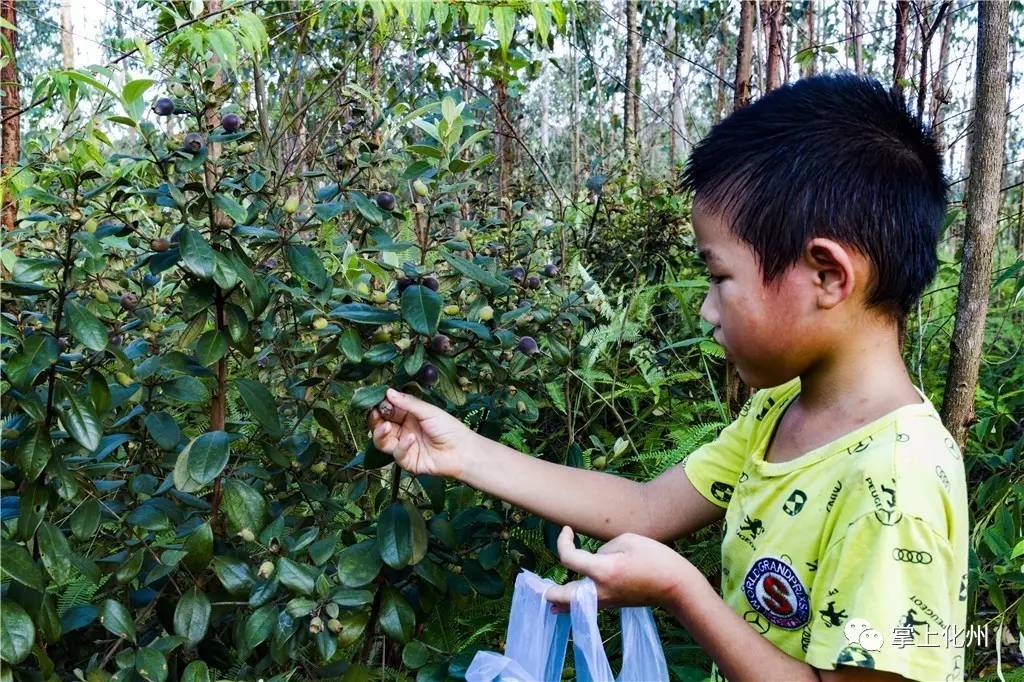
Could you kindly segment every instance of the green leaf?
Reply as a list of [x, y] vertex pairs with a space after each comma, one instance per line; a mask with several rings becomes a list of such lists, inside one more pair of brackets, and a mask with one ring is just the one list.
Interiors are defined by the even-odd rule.
[[126, 638], [135, 643], [136, 634], [134, 622], [128, 610], [121, 603], [108, 599], [103, 602], [100, 613], [100, 621], [108, 631], [117, 636]]
[[431, 336], [436, 333], [442, 307], [442, 301], [440, 296], [430, 288], [420, 285], [411, 285], [406, 288], [402, 294], [401, 301], [402, 316], [412, 329], [421, 334]]
[[493, 289], [499, 295], [505, 293], [512, 285], [512, 281], [502, 276], [496, 275], [468, 260], [443, 251], [440, 256], [457, 271], [475, 281]]
[[298, 593], [306, 595], [312, 594], [315, 586], [315, 582], [318, 572], [308, 566], [297, 563], [282, 557], [277, 563], [277, 576], [281, 584]]
[[357, 210], [366, 221], [374, 225], [380, 225], [384, 219], [384, 215], [381, 210], [375, 203], [370, 201], [366, 196], [359, 192], [349, 192], [349, 197], [355, 205]]
[[257, 381], [246, 379], [240, 379], [235, 381], [236, 386], [243, 401], [256, 420], [271, 437], [279, 438], [282, 434], [282, 429], [278, 414], [277, 404], [269, 390]]
[[233, 556], [218, 556], [213, 559], [214, 571], [224, 588], [231, 594], [236, 595], [247, 592], [255, 580], [251, 569], [247, 563]]
[[42, 522], [39, 527], [37, 533], [37, 539], [40, 553], [44, 567], [56, 584], [62, 585], [68, 582], [72, 573], [72, 568], [70, 560], [71, 551], [68, 542], [60, 529], [48, 522]]
[[211, 678], [208, 666], [204, 661], [196, 660], [188, 664], [181, 675], [180, 682], [211, 682]]
[[287, 248], [287, 257], [294, 273], [317, 288], [324, 288], [328, 277], [327, 273], [320, 258], [311, 247], [301, 244], [290, 244]]
[[209, 623], [211, 612], [211, 603], [206, 594], [193, 587], [192, 589], [184, 593], [179, 600], [174, 612], [174, 629], [176, 634], [185, 638], [191, 646], [195, 646], [205, 637]]
[[384, 385], [376, 385], [378, 386], [362, 387], [356, 390], [353, 396], [351, 406], [361, 409], [368, 409], [377, 405], [384, 399], [388, 387]]
[[380, 606], [379, 620], [382, 630], [390, 637], [404, 644], [411, 641], [415, 625], [415, 612], [403, 595], [398, 590], [388, 585], [383, 588]]
[[135, 660], [135, 669], [139, 676], [148, 682], [165, 682], [167, 678], [168, 668], [164, 654], [155, 648], [150, 647], [146, 647], [137, 650]]
[[531, 10], [535, 21], [536, 29], [541, 39], [541, 44], [546, 43], [550, 27], [550, 19], [546, 3], [539, 2], [535, 0], [531, 5]]
[[153, 79], [136, 79], [125, 84], [122, 89], [122, 98], [126, 103], [130, 103], [140, 98], [155, 82]]
[[502, 51], [506, 53], [511, 41], [515, 30], [516, 18], [515, 8], [505, 6], [497, 6], [492, 8], [492, 14], [494, 23], [498, 36]]
[[338, 556], [338, 573], [339, 579], [344, 586], [351, 588], [362, 587], [372, 582], [376, 577], [382, 565], [381, 557], [375, 540], [369, 539], [343, 549]]
[[229, 457], [229, 440], [227, 434], [223, 431], [212, 431], [203, 434], [192, 441], [183, 452], [187, 458], [189, 476], [202, 485], [210, 483], [221, 473], [227, 464]]
[[68, 299], [65, 303], [64, 310], [69, 329], [72, 335], [90, 350], [101, 351], [105, 349], [108, 343], [108, 337], [107, 328], [83, 305], [76, 301]]
[[15, 453], [15, 459], [27, 481], [33, 481], [41, 474], [52, 457], [53, 447], [49, 432], [41, 423], [39, 426], [23, 434], [18, 443]]
[[57, 360], [59, 352], [56, 340], [48, 334], [37, 333], [25, 340], [21, 351], [5, 363], [4, 370], [13, 385], [20, 390], [25, 390], [29, 388], [41, 372], [49, 368], [51, 364]]
[[85, 540], [92, 537], [99, 526], [100, 516], [100, 510], [98, 501], [92, 497], [82, 502], [72, 514], [69, 520], [69, 525], [74, 536], [79, 540]]
[[215, 260], [215, 251], [197, 230], [184, 226], [180, 231], [180, 241], [179, 246], [182, 263], [189, 272], [203, 279], [210, 279], [214, 276]]
[[247, 210], [235, 199], [227, 195], [218, 193], [213, 196], [213, 204], [233, 219], [235, 223], [242, 224], [246, 222], [247, 214]]
[[194, 354], [198, 362], [204, 366], [210, 366], [219, 360], [227, 353], [228, 347], [228, 341], [225, 333], [221, 330], [214, 329], [206, 331], [196, 342], [194, 348]]
[[222, 504], [233, 532], [238, 532], [246, 528], [258, 535], [266, 523], [267, 505], [261, 494], [246, 483], [236, 479], [230, 479], [223, 485], [223, 500]]
[[277, 622], [279, 611], [275, 604], [267, 604], [253, 612], [246, 621], [243, 632], [243, 640], [248, 649], [254, 649], [269, 638]]
[[398, 569], [417, 563], [426, 555], [428, 540], [425, 522], [418, 508], [407, 500], [393, 502], [378, 518], [377, 531], [378, 545], [381, 557], [391, 568]]
[[381, 309], [371, 305], [360, 303], [341, 304], [330, 312], [330, 316], [362, 324], [371, 324], [378, 325], [400, 320], [400, 315], [393, 311]]
[[403, 664], [410, 668], [416, 669], [421, 667], [427, 663], [429, 653], [427, 648], [422, 642], [416, 641], [411, 641], [403, 647], [402, 656]]
[[11, 664], [17, 664], [26, 658], [31, 651], [35, 640], [35, 627], [31, 618], [21, 605], [9, 598], [0, 601], [0, 659]]
[[0, 562], [0, 575], [5, 579], [12, 579], [39, 592], [45, 592], [45, 587], [42, 572], [25, 547], [6, 539], [0, 538], [0, 552], [4, 558]]
[[197, 573], [203, 570], [208, 566], [213, 553], [213, 538], [212, 529], [208, 521], [194, 529], [183, 544], [183, 550], [187, 553], [183, 561], [190, 570]]
[[183, 436], [181, 431], [173, 417], [164, 411], [157, 411], [149, 414], [144, 418], [144, 423], [149, 434], [162, 450], [173, 451], [181, 441]]
[[68, 404], [59, 408], [61, 422], [69, 434], [88, 451], [93, 451], [98, 448], [102, 437], [102, 428], [99, 420], [94, 412], [91, 404], [71, 391], [64, 390]]

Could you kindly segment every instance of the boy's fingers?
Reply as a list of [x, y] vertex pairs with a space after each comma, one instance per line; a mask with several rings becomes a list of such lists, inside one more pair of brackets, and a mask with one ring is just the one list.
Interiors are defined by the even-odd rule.
[[574, 534], [570, 526], [564, 526], [558, 538], [557, 544], [560, 562], [568, 568], [582, 574], [593, 577], [594, 573], [599, 567], [601, 560], [594, 554], [575, 547], [573, 543]]
[[573, 581], [564, 585], [556, 585], [548, 588], [544, 595], [546, 600], [552, 604], [554, 610], [558, 609], [561, 607], [566, 607], [570, 604], [577, 585], [577, 581]]
[[393, 406], [393, 414], [388, 418], [392, 421], [402, 422], [407, 414], [411, 414], [419, 419], [425, 419], [437, 415], [441, 410], [437, 407], [408, 394], [389, 388], [386, 395], [388, 400]]
[[394, 435], [395, 429], [393, 425], [389, 422], [384, 422], [377, 425], [373, 433], [373, 439], [375, 447], [383, 452], [391, 452], [397, 444], [397, 440]]
[[405, 461], [416, 441], [414, 434], [410, 433], [406, 433], [399, 439], [397, 439], [393, 452], [394, 458], [401, 463]]

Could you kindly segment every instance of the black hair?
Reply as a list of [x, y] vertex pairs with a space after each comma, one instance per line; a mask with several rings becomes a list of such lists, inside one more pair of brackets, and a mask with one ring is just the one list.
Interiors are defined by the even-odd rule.
[[751, 246], [758, 257], [765, 283], [772, 283], [799, 259], [809, 238], [828, 237], [857, 249], [872, 262], [875, 279], [868, 293], [867, 304], [885, 309], [899, 320], [906, 316], [937, 271], [937, 244], [945, 216], [947, 187], [940, 153], [929, 129], [909, 112], [903, 93], [892, 91], [873, 78], [842, 72], [809, 77], [776, 89], [717, 123], [693, 150], [680, 180], [683, 191], [692, 191], [694, 204], [724, 219], [737, 237]]

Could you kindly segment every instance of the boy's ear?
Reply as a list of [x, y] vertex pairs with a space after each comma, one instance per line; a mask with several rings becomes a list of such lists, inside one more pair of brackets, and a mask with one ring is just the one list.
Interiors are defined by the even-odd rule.
[[807, 243], [804, 252], [804, 262], [813, 273], [818, 307], [825, 309], [831, 309], [846, 300], [853, 292], [856, 281], [856, 272], [853, 260], [848, 249], [836, 241], [825, 238], [814, 238]]

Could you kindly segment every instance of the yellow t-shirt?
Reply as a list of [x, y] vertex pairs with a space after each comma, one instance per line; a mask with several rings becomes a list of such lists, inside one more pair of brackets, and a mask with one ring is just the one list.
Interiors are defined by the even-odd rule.
[[[781, 414], [800, 391], [799, 378], [757, 393], [716, 440], [694, 451], [683, 463], [687, 476], [701, 494], [726, 511], [722, 555], [722, 596], [732, 609], [784, 652], [819, 669], [834, 669], [841, 664], [894, 672], [914, 680], [962, 680], [965, 642], [968, 548], [968, 513], [965, 474], [960, 452], [929, 401], [904, 406], [792, 461], [777, 463], [764, 462], [765, 452]], [[715, 668], [711, 677], [723, 679]]]

